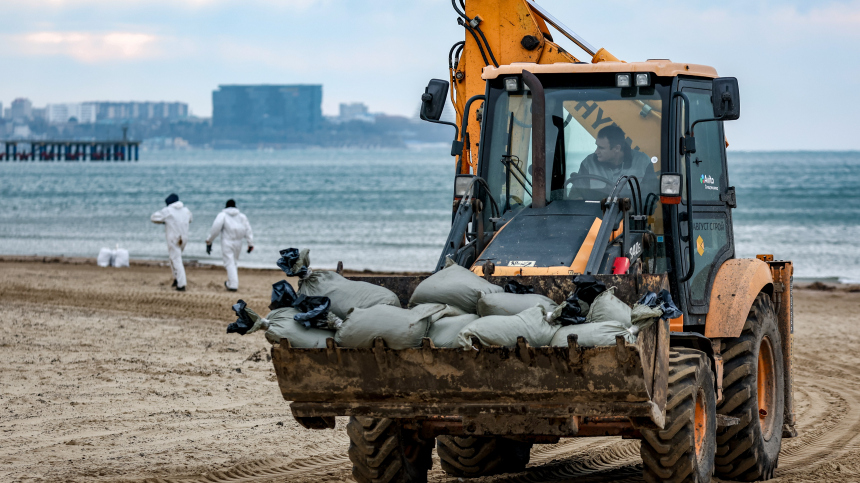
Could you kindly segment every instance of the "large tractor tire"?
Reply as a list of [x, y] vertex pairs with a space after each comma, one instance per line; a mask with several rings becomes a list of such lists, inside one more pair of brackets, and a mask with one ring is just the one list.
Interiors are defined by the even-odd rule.
[[648, 483], [669, 482], [676, 483], [683, 482], [696, 483], [709, 482], [714, 471], [714, 458], [716, 447], [716, 400], [713, 375], [708, 358], [702, 351], [684, 348], [673, 348], [670, 353], [669, 379], [665, 426], [663, 430], [641, 430], [643, 438], [640, 451], [644, 466], [644, 478]]
[[766, 480], [772, 478], [777, 465], [781, 445], [784, 410], [784, 371], [781, 341], [775, 311], [770, 298], [765, 294], [759, 294], [750, 311], [741, 335], [736, 338], [724, 339], [721, 345], [721, 351], [724, 362], [723, 400], [717, 409], [718, 413], [740, 419], [737, 425], [721, 428], [717, 436], [716, 474], [721, 478], [745, 481]]
[[392, 419], [359, 417], [351, 417], [347, 426], [350, 443], [348, 454], [353, 466], [353, 476], [358, 483], [426, 483], [427, 474], [432, 465], [432, 440], [421, 440], [414, 431], [404, 430], [401, 425]]
[[442, 469], [449, 475], [464, 478], [476, 477], [523, 471], [530, 460], [530, 452], [532, 444], [499, 437], [445, 436], [437, 436], [437, 452], [441, 462]]

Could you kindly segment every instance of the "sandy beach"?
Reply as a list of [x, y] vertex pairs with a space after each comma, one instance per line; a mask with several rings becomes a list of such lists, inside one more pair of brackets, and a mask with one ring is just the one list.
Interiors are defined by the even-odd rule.
[[[224, 291], [225, 272], [219, 267], [188, 267], [188, 292], [172, 291], [170, 270], [156, 263], [136, 264], [126, 269], [99, 268], [90, 260], [7, 258], [0, 261], [0, 437], [0, 481], [165, 481], [188, 482], [349, 481], [348, 440], [343, 419], [334, 431], [310, 431], [297, 426], [279, 392], [271, 363], [267, 359], [269, 345], [260, 333], [243, 336], [225, 333], [226, 325], [236, 319], [229, 307], [239, 298], [265, 314], [272, 283], [284, 278], [281, 271], [240, 269], [239, 293]], [[795, 294], [795, 375], [799, 438], [784, 440], [776, 481], [857, 481], [860, 477], [860, 342], [860, 294], [843, 287], [828, 291], [797, 288]], [[535, 446], [529, 469], [524, 473], [476, 481], [640, 481], [639, 441], [616, 438], [573, 438], [551, 446]], [[436, 462], [430, 480], [447, 481]]]

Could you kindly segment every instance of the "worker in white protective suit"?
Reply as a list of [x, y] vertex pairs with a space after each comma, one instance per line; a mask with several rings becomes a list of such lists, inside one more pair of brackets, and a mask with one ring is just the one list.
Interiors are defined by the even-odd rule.
[[153, 223], [164, 224], [170, 262], [174, 277], [173, 287], [180, 291], [186, 291], [186, 275], [182, 260], [182, 253], [189, 240], [189, 226], [192, 221], [192, 215], [189, 209], [185, 207], [179, 198], [175, 193], [168, 196], [165, 201], [168, 206], [150, 216]]
[[220, 234], [221, 238], [221, 247], [223, 263], [227, 272], [228, 280], [224, 283], [227, 291], [237, 291], [238, 283], [237, 262], [241, 251], [243, 239], [247, 239], [248, 243], [247, 253], [254, 251], [252, 230], [247, 217], [236, 208], [235, 201], [231, 199], [226, 202], [226, 208], [218, 214], [213, 224], [206, 242], [206, 252], [211, 255], [212, 243]]

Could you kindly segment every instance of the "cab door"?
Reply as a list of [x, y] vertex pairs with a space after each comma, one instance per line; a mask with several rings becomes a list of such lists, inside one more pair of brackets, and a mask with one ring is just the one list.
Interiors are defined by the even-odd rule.
[[[734, 189], [730, 187], [726, 164], [725, 137], [721, 120], [697, 124], [694, 129], [696, 152], [691, 155], [692, 193], [687, 193], [685, 186], [679, 211], [677, 228], [681, 239], [678, 264], [681, 268], [679, 278], [688, 273], [692, 253], [693, 271], [692, 277], [678, 287], [687, 309], [688, 317], [684, 324], [702, 324], [708, 311], [711, 288], [717, 271], [723, 262], [735, 256], [733, 237], [731, 207], [734, 203]], [[711, 95], [712, 81], [681, 79], [678, 83], [679, 89], [689, 97], [691, 121], [714, 118]], [[683, 135], [684, 113], [680, 102], [676, 104], [678, 111], [676, 143]], [[679, 154], [677, 167], [684, 176], [688, 176], [683, 156]], [[693, 220], [693, 233], [688, 237], [686, 218], [689, 214]], [[691, 196], [691, 214], [687, 213], [687, 196]], [[688, 248], [692, 242], [692, 251]]]

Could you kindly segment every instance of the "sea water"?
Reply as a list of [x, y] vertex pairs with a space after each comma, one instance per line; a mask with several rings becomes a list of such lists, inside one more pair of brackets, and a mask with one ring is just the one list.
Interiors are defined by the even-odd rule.
[[[163, 226], [150, 223], [149, 216], [164, 206], [164, 198], [174, 191], [192, 212], [191, 239], [183, 258], [208, 263], [220, 263], [220, 241], [216, 240], [212, 255], [206, 255], [204, 242], [214, 219], [228, 198], [234, 199], [253, 227], [255, 251], [241, 254], [239, 266], [274, 268], [279, 249], [290, 247], [310, 248], [313, 266], [334, 267], [339, 260], [351, 270], [426, 271], [434, 267], [450, 227], [454, 166], [445, 149], [408, 149], [400, 150], [166, 151], [143, 152], [139, 162], [76, 162], [20, 163], [0, 162], [0, 254], [85, 256], [95, 257], [101, 247], [123, 247], [136, 259], [167, 259]], [[729, 153], [730, 182], [737, 188], [738, 208], [733, 211], [737, 257], [750, 257], [763, 252], [794, 261], [798, 278], [835, 278], [847, 282], [860, 282], [860, 153]]]

